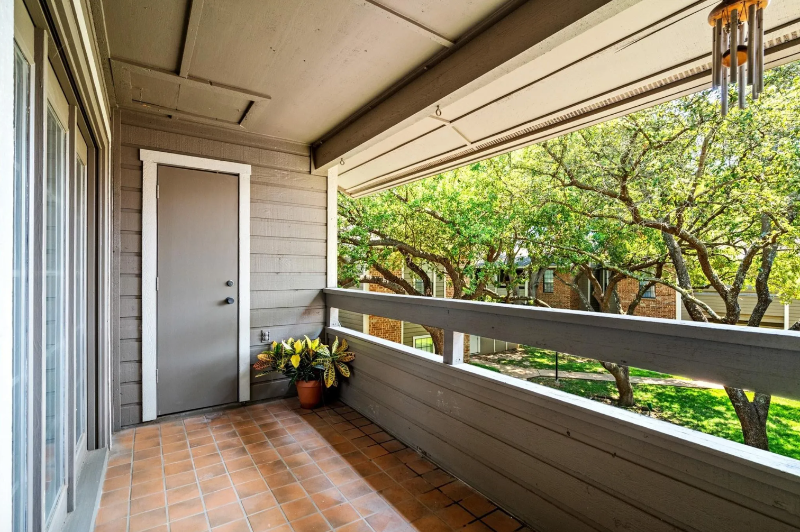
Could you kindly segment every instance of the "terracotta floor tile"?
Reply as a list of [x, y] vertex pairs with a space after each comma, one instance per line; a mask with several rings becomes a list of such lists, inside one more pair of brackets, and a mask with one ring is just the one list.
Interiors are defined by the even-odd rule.
[[148, 459], [150, 458], [159, 457], [163, 454], [168, 454], [163, 451], [164, 447], [154, 447], [143, 451], [133, 452], [133, 462], [136, 462]]
[[271, 475], [286, 471], [288, 468], [282, 460], [278, 459], [273, 461], [261, 463], [256, 466], [265, 478]]
[[203, 468], [197, 469], [196, 472], [197, 480], [202, 481], [209, 480], [218, 476], [227, 474], [226, 467], [221, 463], [217, 463]]
[[194, 470], [194, 466], [191, 460], [185, 460], [183, 461], [167, 464], [164, 467], [164, 472], [166, 476], [169, 476], [183, 473]]
[[114, 505], [121, 503], [126, 502], [130, 500], [130, 489], [127, 487], [120, 489], [103, 493], [101, 497], [100, 505], [101, 509], [103, 507]]
[[402, 483], [413, 478], [419, 477], [416, 473], [404, 464], [400, 463], [397, 467], [395, 467], [385, 470], [386, 474], [393, 478], [397, 483]]
[[292, 469], [310, 464], [314, 462], [314, 461], [308, 453], [304, 452], [301, 452], [284, 458], [284, 461], [289, 468]]
[[406, 528], [406, 521], [398, 514], [391, 509], [387, 509], [370, 516], [365, 519], [370, 526], [377, 532], [398, 532]]
[[216, 464], [222, 463], [222, 459], [219, 453], [215, 453], [207, 455], [194, 459], [195, 468], [199, 469], [207, 467]]
[[285, 470], [280, 472], [263, 477], [267, 484], [271, 489], [274, 489], [290, 484], [297, 482], [294, 476], [289, 470]]
[[327, 472], [327, 478], [336, 486], [342, 485], [364, 477], [366, 475], [359, 475], [354, 469], [347, 467]]
[[312, 494], [320, 492], [334, 487], [334, 485], [328, 478], [323, 475], [319, 475], [311, 478], [299, 481], [308, 494]]
[[317, 509], [312, 500], [308, 497], [304, 497], [281, 505], [281, 508], [287, 519], [291, 522], [310, 515], [317, 512]]
[[270, 509], [277, 507], [277, 502], [273, 494], [269, 492], [265, 492], [242, 500], [241, 502], [247, 515], [251, 515]]
[[105, 523], [95, 525], [94, 532], [127, 532], [128, 528], [128, 521], [126, 517], [122, 519], [118, 519]]
[[203, 500], [207, 509], [211, 509], [220, 507], [237, 501], [238, 499], [237, 495], [233, 488], [226, 488], [203, 496]]
[[291, 523], [292, 529], [296, 532], [324, 532], [332, 529], [320, 513], [316, 513], [312, 515], [293, 522]]
[[208, 520], [206, 514], [202, 513], [197, 515], [178, 520], [170, 523], [170, 532], [204, 532], [209, 530]]
[[377, 492], [390, 504], [394, 504], [413, 498], [413, 495], [403, 487], [399, 485], [396, 485]]
[[103, 507], [98, 510], [96, 517], [96, 524], [102, 524], [127, 517], [129, 509], [129, 502], [123, 502]]
[[351, 501], [352, 504], [362, 517], [366, 517], [384, 510], [389, 507], [387, 502], [377, 493], [371, 493]]
[[130, 516], [130, 532], [140, 532], [151, 529], [157, 526], [166, 524], [166, 508], [163, 507], [136, 515]]
[[205, 495], [222, 489], [229, 488], [232, 486], [231, 482], [227, 475], [222, 475], [217, 477], [216, 477], [200, 482], [200, 486], [201, 492]]
[[235, 489], [240, 498], [244, 499], [261, 493], [267, 491], [269, 489], [264, 481], [261, 478], [235, 486]]
[[310, 478], [321, 475], [323, 474], [322, 470], [314, 463], [310, 463], [310, 464], [298, 467], [292, 470], [293, 475], [299, 480], [309, 479]]
[[334, 488], [312, 495], [312, 499], [319, 509], [323, 511], [334, 506], [347, 502], [346, 497], [338, 490]]
[[164, 481], [161, 479], [160, 479], [138, 484], [132, 485], [130, 496], [131, 500], [162, 492], [164, 491]]
[[242, 519], [211, 529], [215, 532], [250, 532], [250, 528], [246, 519]]
[[259, 452], [255, 454], [251, 454], [251, 459], [257, 464], [262, 464], [272, 462], [279, 460], [280, 456], [278, 454], [274, 449], [270, 449], [270, 450]]
[[501, 510], [497, 510], [480, 520], [487, 525], [493, 530], [497, 532], [511, 532], [516, 530], [521, 527], [521, 523]]
[[449, 497], [448, 497], [438, 490], [433, 490], [429, 492], [418, 496], [417, 499], [429, 508], [435, 512], [454, 503]]
[[428, 515], [410, 524], [410, 529], [422, 532], [450, 532], [452, 529], [439, 518], [434, 515]]
[[200, 498], [195, 498], [168, 506], [168, 516], [170, 521], [175, 521], [194, 515], [200, 514], [205, 511], [202, 502]]
[[[382, 469], [372, 461], [368, 461], [361, 463], [352, 465], [352, 469], [358, 473], [362, 477], [364, 477], [380, 472]], [[414, 477], [417, 474], [412, 472]]]
[[460, 506], [455, 504], [440, 510], [436, 513], [446, 524], [453, 528], [460, 528], [475, 520], [474, 516]]
[[130, 515], [134, 515], [156, 509], [166, 507], [166, 500], [163, 492], [159, 492], [151, 495], [133, 500], [130, 503], [130, 509], [129, 511]]
[[187, 451], [182, 451], [169, 454], [164, 457], [164, 464], [170, 464], [182, 461], [189, 460], [192, 458], [190, 451], [186, 450]]
[[394, 454], [387, 454], [373, 459], [373, 462], [380, 468], [385, 470], [393, 468], [398, 466], [404, 463]]
[[172, 504], [199, 497], [200, 493], [197, 485], [194, 484], [189, 485], [167, 491], [167, 503], [171, 505]]
[[351, 504], [346, 503], [328, 509], [322, 512], [330, 525], [335, 529], [360, 519], [361, 517]]
[[380, 472], [363, 478], [363, 479], [373, 490], [378, 491], [398, 486], [398, 485], [394, 480], [384, 473]]
[[338, 487], [338, 488], [347, 499], [352, 500], [360, 497], [374, 491], [362, 480], [357, 480]]
[[187, 471], [187, 472], [169, 476], [165, 480], [166, 488], [171, 489], [179, 487], [196, 482], [197, 480], [194, 471]]
[[432, 513], [427, 507], [415, 499], [409, 499], [392, 505], [393, 509], [407, 521], [412, 522]]
[[286, 502], [289, 502], [306, 496], [306, 493], [298, 483], [294, 483], [271, 490], [278, 503], [282, 504]]
[[492, 532], [492, 530], [486, 525], [480, 521], [476, 521], [468, 525], [460, 530], [463, 532]]
[[462, 500], [459, 504], [476, 517], [482, 517], [495, 510], [496, 506], [490, 501], [481, 495], [479, 494], [474, 494]]
[[337, 532], [373, 532], [372, 528], [369, 526], [365, 520], [359, 520], [349, 524], [338, 529], [337, 528]]
[[189, 448], [186, 441], [179, 441], [179, 442], [168, 444], [163, 446], [162, 449], [163, 454], [166, 455], [174, 452], [183, 451], [187, 450]]
[[254, 466], [238, 470], [229, 472], [229, 475], [234, 486], [242, 484], [256, 480], [261, 480], [262, 476], [260, 472]]
[[207, 511], [208, 519], [212, 529], [227, 523], [242, 519], [244, 515], [240, 505], [237, 500], [236, 502], [212, 509]]
[[422, 477], [416, 477], [402, 482], [401, 485], [415, 496], [424, 494], [436, 488], [428, 482]]

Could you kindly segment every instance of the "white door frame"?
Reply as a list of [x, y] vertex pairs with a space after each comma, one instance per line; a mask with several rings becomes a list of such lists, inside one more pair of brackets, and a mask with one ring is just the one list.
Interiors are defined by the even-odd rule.
[[239, 246], [238, 321], [238, 401], [248, 401], [250, 396], [250, 187], [251, 165], [142, 149], [139, 156], [143, 166], [142, 241], [142, 420], [149, 421], [157, 418], [157, 254], [158, 247], [157, 204], [157, 169], [159, 164], [178, 167], [239, 175], [239, 209], [238, 224]]

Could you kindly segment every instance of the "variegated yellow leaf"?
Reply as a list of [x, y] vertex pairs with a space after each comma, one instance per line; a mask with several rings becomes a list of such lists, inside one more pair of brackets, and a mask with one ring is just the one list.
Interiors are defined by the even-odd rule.
[[293, 346], [295, 353], [297, 353], [299, 354], [302, 350], [303, 345], [301, 341], [296, 341]]
[[278, 344], [278, 342], [277, 341], [273, 341], [272, 346], [273, 351], [275, 350]]
[[268, 353], [264, 352], [257, 355], [258, 360], [265, 362], [272, 360], [272, 355]]
[[355, 354], [351, 352], [345, 352], [347, 353], [343, 353], [339, 356], [339, 360], [343, 362], [349, 362], [355, 359]]
[[341, 362], [337, 362], [336, 365], [339, 370], [340, 373], [345, 377], [350, 377], [350, 368], [345, 364]]
[[335, 379], [335, 371], [332, 365], [328, 365], [325, 370], [324, 375], [324, 380], [326, 388], [328, 388], [334, 383]]
[[319, 346], [320, 344], [320, 340], [318, 337], [317, 339], [313, 340], [311, 345], [312, 349], [316, 350]]
[[299, 365], [301, 359], [300, 355], [299, 355], [296, 354], [291, 357], [291, 362], [293, 366], [293, 367], [297, 368]]

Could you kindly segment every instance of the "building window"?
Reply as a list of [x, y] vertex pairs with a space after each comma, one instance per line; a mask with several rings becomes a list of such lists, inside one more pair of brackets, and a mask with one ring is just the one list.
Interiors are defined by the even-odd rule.
[[73, 241], [75, 257], [74, 262], [74, 292], [75, 296], [73, 301], [75, 330], [75, 431], [76, 443], [80, 442], [86, 431], [87, 401], [86, 373], [87, 367], [87, 332], [86, 328], [87, 302], [87, 266], [86, 254], [87, 212], [87, 169], [83, 161], [77, 159], [76, 181], [74, 185], [74, 225], [76, 229]]
[[549, 269], [544, 272], [543, 287], [543, 293], [554, 293], [554, 271]]
[[431, 353], [434, 353], [434, 347], [432, 339], [430, 336], [422, 336], [418, 337], [413, 337], [413, 348], [417, 349]]
[[19, 49], [15, 47], [14, 66], [14, 173], [13, 240], [12, 315], [13, 322], [12, 369], [12, 402], [13, 420], [12, 425], [13, 511], [13, 530], [26, 530], [28, 441], [27, 435], [28, 427], [28, 349], [29, 323], [28, 314], [30, 297], [29, 288], [30, 249], [29, 244], [30, 201], [29, 188], [29, 126], [30, 66]]
[[[644, 291], [643, 298], [650, 299], [656, 299], [655, 285], [651, 285], [645, 292]], [[640, 290], [646, 283], [644, 282], [640, 282]]]
[[415, 276], [413, 286], [414, 284], [414, 289], [420, 293], [424, 294], [425, 292], [423, 279], [416, 277]]

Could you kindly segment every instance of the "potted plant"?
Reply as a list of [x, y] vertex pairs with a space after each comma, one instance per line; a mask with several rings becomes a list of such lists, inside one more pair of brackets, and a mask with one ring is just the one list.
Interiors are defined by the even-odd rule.
[[338, 385], [337, 375], [348, 378], [352, 372], [346, 363], [355, 359], [355, 354], [347, 351], [348, 345], [344, 338], [340, 343], [338, 336], [330, 346], [321, 342], [319, 338], [312, 340], [306, 336], [304, 341], [291, 338], [287, 341], [273, 342], [271, 348], [258, 355], [258, 360], [253, 367], [258, 372], [257, 377], [278, 371], [290, 378], [292, 384], [296, 385], [302, 408], [310, 409], [319, 405], [322, 398], [323, 382], [326, 388]]

